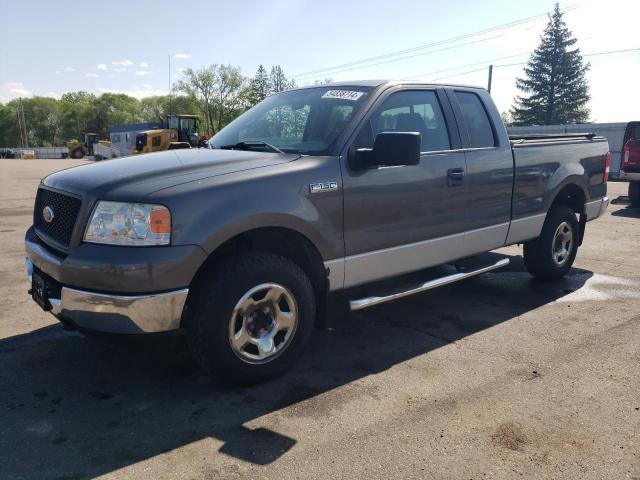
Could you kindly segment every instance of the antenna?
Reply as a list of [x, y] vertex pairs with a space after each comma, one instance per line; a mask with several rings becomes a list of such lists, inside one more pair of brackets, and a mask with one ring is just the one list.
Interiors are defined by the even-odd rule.
[[172, 55], [168, 54], [168, 71], [169, 91], [169, 115], [172, 115], [172, 99], [171, 78], [171, 56]]

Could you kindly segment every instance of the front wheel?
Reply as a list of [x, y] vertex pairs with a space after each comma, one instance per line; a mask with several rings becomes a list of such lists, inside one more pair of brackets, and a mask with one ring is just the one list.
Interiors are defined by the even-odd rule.
[[628, 193], [629, 199], [631, 206], [636, 207], [640, 207], [640, 181], [629, 181], [629, 188]]
[[199, 364], [206, 370], [216, 374], [229, 384], [242, 385], [260, 382], [281, 373], [290, 367], [301, 353], [311, 334], [315, 318], [315, 303], [314, 290], [308, 277], [300, 267], [285, 257], [269, 254], [247, 254], [230, 259], [205, 270], [194, 287], [187, 311], [186, 330], [190, 348]]
[[555, 280], [564, 276], [571, 268], [577, 253], [579, 237], [579, 227], [575, 212], [571, 209], [563, 205], [556, 205], [549, 210], [540, 235], [537, 239], [524, 243], [524, 262], [527, 269], [533, 276], [542, 280]]

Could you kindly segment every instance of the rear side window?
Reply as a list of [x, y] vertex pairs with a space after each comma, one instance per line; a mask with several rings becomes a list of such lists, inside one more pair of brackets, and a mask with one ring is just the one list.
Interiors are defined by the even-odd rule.
[[469, 136], [470, 148], [494, 147], [496, 145], [494, 133], [487, 113], [479, 97], [475, 93], [456, 91], [455, 94], [459, 104], [468, 130]]
[[161, 145], [161, 137], [159, 136], [155, 136], [153, 137], [152, 138], [152, 146], [157, 147]]

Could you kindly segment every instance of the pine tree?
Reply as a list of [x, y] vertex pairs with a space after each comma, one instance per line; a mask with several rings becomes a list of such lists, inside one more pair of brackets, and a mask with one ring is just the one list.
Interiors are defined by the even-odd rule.
[[270, 94], [270, 85], [269, 76], [264, 66], [260, 64], [253, 79], [250, 82], [249, 101], [251, 105], [255, 105], [265, 99]]
[[517, 78], [516, 83], [517, 88], [529, 96], [517, 96], [511, 111], [514, 125], [544, 125], [588, 122], [590, 111], [587, 107], [590, 98], [588, 82], [585, 75], [591, 65], [584, 64], [579, 48], [570, 49], [577, 42], [563, 20], [559, 6], [556, 2], [555, 8], [541, 38], [541, 42], [531, 56], [525, 68], [526, 78]]
[[277, 93], [296, 87], [295, 79], [288, 80], [283, 70], [280, 65], [274, 65], [271, 70], [269, 79], [270, 87], [270, 93]]

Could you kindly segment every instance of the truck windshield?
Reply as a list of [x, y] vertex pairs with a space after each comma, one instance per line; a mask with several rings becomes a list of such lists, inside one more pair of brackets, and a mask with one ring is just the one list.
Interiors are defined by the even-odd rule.
[[267, 98], [263, 101], [243, 114], [210, 139], [211, 148], [229, 148], [235, 145], [244, 149], [248, 145], [257, 149], [261, 145], [269, 145], [288, 153], [328, 155], [332, 145], [345, 129], [348, 123], [372, 90], [367, 87], [315, 87], [284, 92]]

